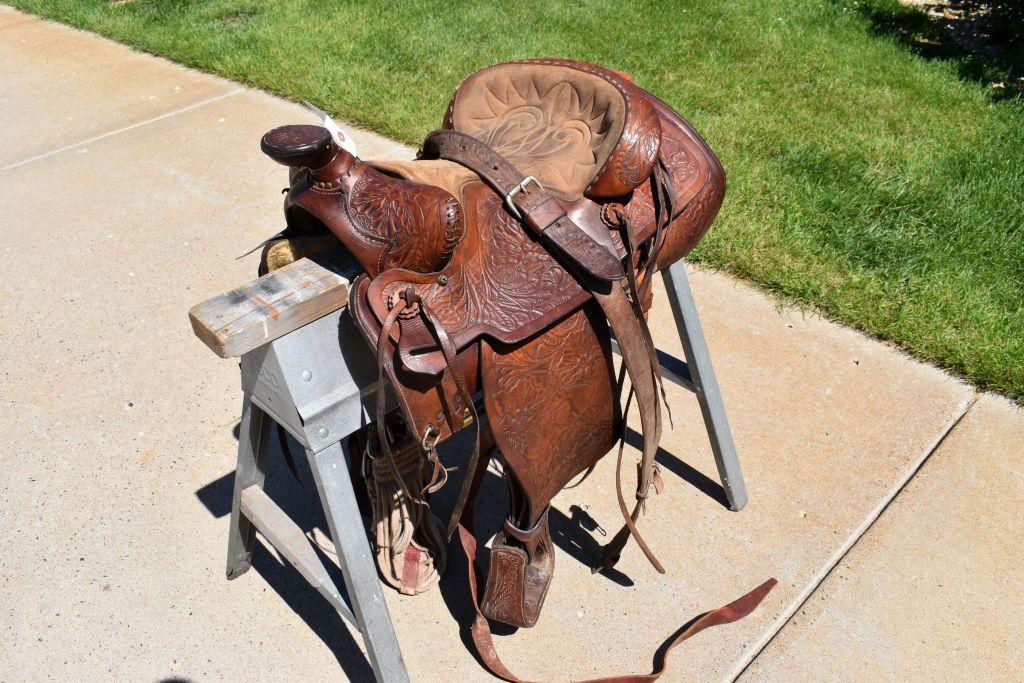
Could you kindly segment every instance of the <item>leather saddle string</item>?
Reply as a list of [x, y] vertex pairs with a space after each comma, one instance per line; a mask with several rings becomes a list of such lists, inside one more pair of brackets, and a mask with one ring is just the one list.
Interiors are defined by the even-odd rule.
[[481, 431], [480, 420], [474, 401], [464, 377], [457, 364], [457, 349], [442, 322], [428, 305], [410, 287], [405, 296], [410, 297], [415, 296], [421, 311], [433, 329], [437, 339], [447, 366], [455, 383], [463, 405], [467, 409], [474, 424], [474, 444], [467, 465], [463, 481], [447, 527], [447, 538], [451, 539], [468, 499], [480, 458]]
[[[663, 231], [671, 220], [674, 201], [674, 192], [671, 186], [670, 172], [660, 158], [653, 177], [654, 194], [657, 204], [657, 224], [644, 265], [641, 284], [638, 288], [635, 264], [635, 255], [637, 251], [635, 232], [629, 219], [622, 212], [620, 224], [623, 232], [627, 278], [635, 314], [640, 319], [645, 318], [640, 303], [642, 297], [646, 297], [650, 289], [658, 255], [663, 244]], [[615, 566], [631, 534], [649, 559], [653, 556], [637, 529], [636, 524], [648, 492], [648, 487], [655, 474], [656, 464], [652, 457], [650, 461], [641, 461], [638, 474], [637, 502], [632, 512], [627, 512], [621, 486], [621, 469], [625, 440], [626, 419], [633, 393], [631, 388], [623, 413], [623, 431], [617, 455], [616, 474], [616, 488], [617, 500], [626, 524], [602, 549], [593, 568], [595, 572]], [[672, 425], [672, 418], [655, 345], [648, 325], [642, 324], [642, 328], [663, 404]]]
[[[621, 472], [628, 413], [634, 394], [638, 399], [638, 405], [647, 393], [647, 387], [637, 387], [635, 375], [631, 374], [632, 383], [623, 412], [623, 421], [616, 462], [616, 499], [625, 524], [600, 551], [591, 570], [597, 572], [616, 565], [631, 534], [644, 554], [658, 572], [666, 572], [640, 533], [636, 524], [649, 492], [649, 488], [655, 477], [657, 440], [653, 450], [648, 448], [646, 441], [638, 471], [636, 502], [632, 511], [628, 510], [622, 491]], [[654, 382], [661, 388], [661, 400], [667, 405], [656, 349], [640, 305], [635, 266], [636, 243], [635, 234], [628, 218], [623, 216], [621, 222], [624, 234], [623, 243], [626, 248], [626, 281], [629, 288], [630, 302], [642, 336]], [[642, 426], [645, 415], [644, 406], [640, 404]], [[624, 365], [628, 368], [626, 356], [623, 352]], [[658, 399], [654, 396], [655, 410]], [[660, 431], [660, 412], [658, 426]]]
[[[610, 293], [593, 292], [594, 297], [601, 307], [619, 343], [622, 359], [631, 380], [631, 391], [636, 395], [640, 416], [643, 439], [640, 474], [637, 490], [637, 513], [648, 492], [652, 479], [654, 461], [661, 435], [661, 415], [655, 375], [650, 358], [651, 354], [642, 328], [646, 327], [643, 319], [635, 316], [624, 286], [620, 283], [613, 283]], [[665, 573], [664, 568], [644, 541], [634, 522], [635, 513], [629, 514], [620, 498], [620, 507], [628, 532], [632, 534], [647, 558], [659, 573]], [[607, 561], [616, 557], [615, 545], [624, 545], [626, 537], [621, 532], [602, 550], [600, 566], [612, 566]]]
[[[662, 401], [671, 424], [672, 418], [655, 345], [641, 307], [641, 298], [647, 296], [651, 286], [658, 255], [663, 244], [663, 232], [671, 221], [675, 197], [671, 182], [671, 173], [660, 157], [653, 176], [653, 186], [657, 212], [656, 227], [644, 265], [641, 285], [637, 285], [638, 278], [635, 267], [635, 255], [637, 251], [635, 232], [629, 219], [623, 212], [619, 214], [626, 253], [625, 257], [627, 277], [635, 316], [644, 322], [640, 325], [648, 351]], [[634, 537], [644, 553], [656, 568], [663, 572], [635, 525], [641, 511], [655, 473], [654, 452], [648, 457], [646, 449], [638, 471], [637, 502], [632, 511], [628, 513], [621, 487], [621, 469], [625, 440], [626, 418], [635, 389], [631, 389], [623, 413], [623, 433], [617, 454], [616, 475], [616, 498], [626, 523], [601, 550], [593, 568], [595, 572], [615, 566], [630, 535]], [[644, 410], [641, 405], [641, 419]]]

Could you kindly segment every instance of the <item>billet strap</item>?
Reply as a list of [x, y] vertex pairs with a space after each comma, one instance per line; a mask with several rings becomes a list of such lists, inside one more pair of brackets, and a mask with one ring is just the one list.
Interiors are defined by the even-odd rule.
[[453, 130], [439, 130], [428, 134], [417, 157], [425, 159], [447, 159], [471, 169], [502, 196], [511, 213], [547, 244], [553, 246], [579, 275], [607, 282], [618, 280], [624, 276], [622, 265], [614, 254], [594, 240], [567, 216], [560, 203], [532, 176], [525, 176], [509, 162], [486, 145], [471, 136]]

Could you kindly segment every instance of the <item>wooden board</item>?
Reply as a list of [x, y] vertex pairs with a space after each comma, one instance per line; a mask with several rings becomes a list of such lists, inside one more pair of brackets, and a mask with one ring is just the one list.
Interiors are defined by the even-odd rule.
[[272, 272], [242, 287], [217, 296], [192, 308], [189, 316], [195, 335], [221, 358], [238, 357], [251, 350], [282, 336], [347, 304], [349, 291], [349, 280], [306, 258], [297, 261]]

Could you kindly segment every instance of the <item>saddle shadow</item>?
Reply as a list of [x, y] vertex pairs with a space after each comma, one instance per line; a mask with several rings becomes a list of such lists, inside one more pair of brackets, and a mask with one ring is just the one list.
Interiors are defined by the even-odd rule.
[[[373, 671], [357, 643], [341, 622], [342, 618], [326, 600], [286, 561], [280, 561], [261, 542], [257, 540], [251, 566], [332, 652], [347, 678], [354, 681], [374, 681]], [[302, 485], [297, 483], [285, 465], [282, 451], [275, 438], [271, 438], [266, 458], [268, 464], [265, 490], [270, 498], [309, 536], [314, 528], [324, 530], [328, 528], [305, 457], [293, 458]], [[235, 473], [232, 472], [196, 490], [195, 495], [215, 519], [230, 515]], [[334, 558], [329, 556], [316, 542], [313, 548], [345, 600], [350, 604], [342, 574]], [[304, 456], [304, 449], [289, 437], [289, 448], [296, 456]], [[237, 438], [238, 425], [233, 429]]]
[[[590, 514], [576, 504], [569, 507], [569, 516], [554, 508], [549, 511], [549, 525], [553, 542], [566, 553], [586, 566], [593, 566], [603, 544], [597, 541], [592, 534], [599, 533], [610, 540], [608, 532], [599, 525]], [[623, 587], [631, 587], [636, 584], [628, 575], [610, 566], [596, 573]]]
[[[664, 449], [659, 447], [654, 460], [660, 465], [677, 476], [727, 509], [729, 509], [729, 505], [725, 490], [720, 483], [713, 480]], [[626, 443], [632, 447], [641, 450], [643, 446], [643, 439], [642, 435], [629, 427], [626, 434]]]
[[[373, 672], [357, 644], [347, 630], [339, 624], [340, 616], [289, 564], [280, 562], [267, 548], [258, 548], [253, 554], [252, 567], [282, 599], [329, 648], [350, 680], [373, 680]], [[285, 464], [284, 454], [276, 438], [271, 437], [266, 459], [267, 464], [266, 493], [308, 536], [314, 528], [329, 533], [302, 447], [289, 436], [288, 443], [302, 485], [296, 482]], [[590, 567], [602, 544], [593, 534], [609, 534], [579, 505], [571, 505], [568, 516], [553, 506], [548, 514], [552, 541], [569, 556]], [[475, 533], [480, 542], [477, 549], [478, 587], [482, 590], [491, 551], [483, 544], [500, 530], [508, 507], [508, 495], [503, 476], [490, 469], [483, 479], [475, 508]], [[439, 584], [440, 594], [451, 616], [460, 626], [460, 637], [467, 649], [477, 657], [470, 630], [475, 614], [467, 581], [466, 559], [456, 534], [448, 545], [448, 566]], [[454, 505], [469, 452], [469, 429], [439, 446], [444, 463], [459, 470], [450, 483], [432, 496], [431, 504], [438, 518], [445, 522]], [[212, 516], [220, 518], [230, 514], [234, 483], [234, 471], [196, 490], [195, 495]], [[314, 543], [314, 548], [340, 592], [348, 600], [342, 575], [335, 561]], [[600, 574], [626, 588], [635, 584], [630, 577], [616, 569], [606, 569]], [[497, 636], [511, 635], [517, 631], [515, 626], [490, 621], [493, 634]], [[354, 477], [357, 498], [366, 523], [365, 496], [358, 479]], [[240, 429], [236, 423], [232, 431], [237, 438]], [[683, 465], [698, 476], [704, 476]]]

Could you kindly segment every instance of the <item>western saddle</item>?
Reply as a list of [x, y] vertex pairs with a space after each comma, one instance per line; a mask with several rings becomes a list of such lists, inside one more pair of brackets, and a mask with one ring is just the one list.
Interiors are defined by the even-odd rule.
[[[262, 150], [290, 169], [285, 235], [264, 250], [264, 268], [271, 268], [275, 251], [284, 241], [320, 240], [328, 229], [362, 268], [350, 295], [350, 313], [375, 352], [381, 381], [375, 423], [358, 434], [374, 513], [378, 560], [384, 579], [404, 593], [415, 594], [435, 584], [444, 568], [446, 541], [457, 531], [469, 561], [469, 582], [477, 612], [472, 635], [484, 664], [496, 675], [517, 681], [495, 654], [487, 618], [522, 627], [535, 625], [555, 567], [547, 516], [550, 500], [573, 479], [589, 470], [619, 442], [618, 457], [621, 468], [624, 413], [620, 400], [626, 373], [631, 381], [625, 411], [635, 398], [644, 437], [632, 510], [616, 482], [624, 525], [596, 558], [595, 570], [613, 566], [631, 535], [658, 571], [665, 571], [635, 526], [644, 502], [660, 478], [654, 458], [662, 431], [660, 368], [646, 320], [654, 274], [686, 255], [709, 228], [723, 200], [726, 179], [717, 158], [685, 119], [622, 73], [579, 62], [549, 59], [498, 64], [473, 73], [457, 88], [440, 129], [427, 136], [415, 161], [363, 162], [340, 147], [327, 129], [309, 125], [280, 126], [263, 136]], [[473, 503], [490, 457], [501, 458], [511, 503], [502, 529], [492, 543], [486, 587], [480, 599], [474, 566]], [[453, 512], [445, 527], [432, 515], [427, 498], [447, 481], [448, 472], [436, 455], [436, 445], [463, 429], [473, 429], [473, 446]], [[673, 640], [673, 645], [709, 625], [735, 620], [752, 611], [774, 583], [770, 581], [736, 602], [704, 616]], [[617, 375], [612, 360], [612, 333], [622, 353], [622, 369]], [[389, 385], [401, 409], [388, 414], [384, 385]]]

